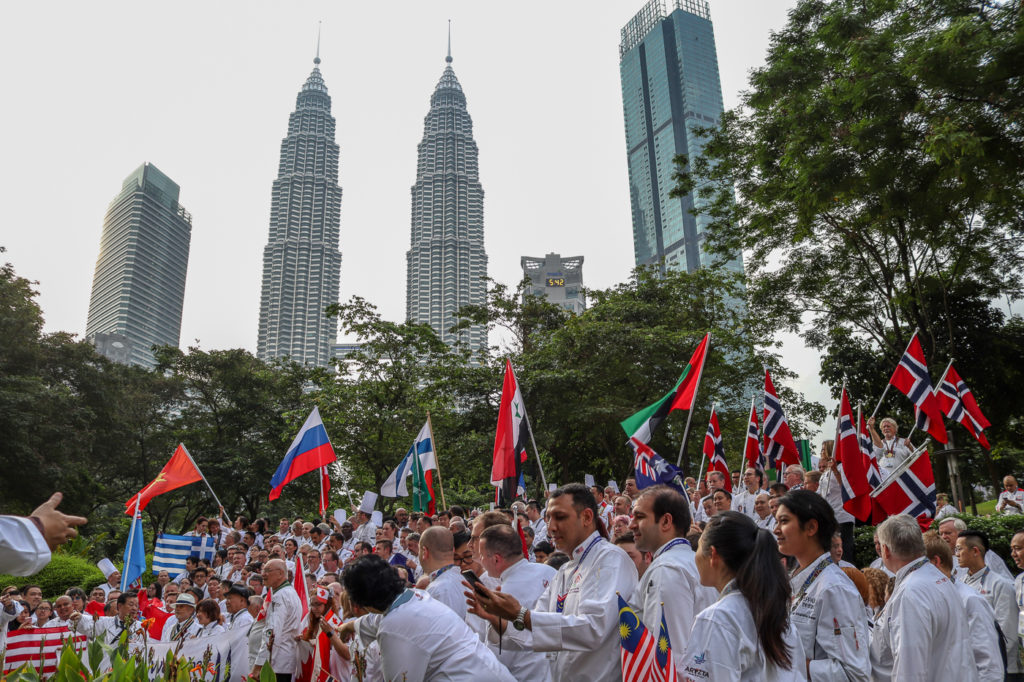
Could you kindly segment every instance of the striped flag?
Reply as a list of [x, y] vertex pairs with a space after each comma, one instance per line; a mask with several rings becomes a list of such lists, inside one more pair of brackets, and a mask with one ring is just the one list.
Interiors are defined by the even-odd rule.
[[621, 595], [618, 595], [620, 648], [622, 675], [623, 682], [647, 682], [653, 678], [655, 645], [653, 637]]
[[725, 481], [724, 486], [727, 491], [731, 492], [731, 476], [725, 458], [724, 448], [715, 408], [713, 407], [711, 411], [710, 419], [703, 446], [703, 453], [709, 460], [708, 471], [719, 471], [724, 475]]
[[673, 655], [666, 622], [664, 608], [664, 604], [662, 604], [662, 610], [660, 627], [655, 656], [655, 667], [654, 665], [655, 679], [659, 682], [677, 682], [678, 678], [676, 669], [673, 660]]
[[961, 423], [976, 440], [987, 450], [991, 449], [990, 445], [983, 432], [990, 424], [981, 411], [972, 393], [951, 363], [934, 392], [940, 408], [945, 415], [955, 422]]
[[862, 521], [866, 521], [870, 515], [871, 505], [869, 496], [873, 489], [868, 480], [867, 465], [862, 453], [852, 411], [847, 392], [844, 386], [841, 394], [838, 439], [834, 445], [835, 459], [840, 476], [841, 486], [841, 496], [844, 509]]
[[762, 424], [762, 430], [765, 443], [765, 450], [770, 468], [780, 469], [789, 464], [800, 464], [799, 453], [769, 373], [765, 369], [764, 404], [764, 410]]
[[759, 472], [763, 472], [766, 465], [762, 444], [760, 437], [760, 431], [756, 408], [752, 399], [750, 415], [748, 425], [744, 456], [745, 462]]
[[45, 628], [21, 629], [10, 632], [7, 637], [3, 671], [7, 673], [26, 665], [33, 667], [43, 675], [53, 675], [56, 671], [60, 653], [65, 641], [71, 639], [77, 652], [81, 652], [85, 649], [86, 639], [84, 634], [71, 632], [66, 626]]
[[933, 388], [922, 347], [916, 331], [888, 383], [907, 396], [914, 404], [917, 428], [929, 434], [939, 443], [946, 443], [948, 439], [938, 401], [933, 392]]
[[872, 495], [889, 515], [906, 514], [916, 518], [923, 532], [928, 528], [936, 512], [936, 493], [934, 475], [929, 456], [926, 450], [927, 441], [898, 466]]
[[194, 556], [211, 560], [216, 552], [214, 538], [207, 536], [202, 537], [161, 534], [157, 536], [151, 571], [155, 573], [165, 569], [173, 578], [185, 570], [185, 561], [187, 557]]

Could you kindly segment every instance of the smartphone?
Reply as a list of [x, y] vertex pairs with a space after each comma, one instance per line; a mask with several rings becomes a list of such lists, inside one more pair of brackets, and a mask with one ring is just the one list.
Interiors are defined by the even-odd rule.
[[461, 574], [466, 581], [470, 583], [473, 587], [474, 591], [477, 591], [478, 586], [482, 586], [482, 582], [480, 580], [473, 571], [469, 570], [464, 570]]

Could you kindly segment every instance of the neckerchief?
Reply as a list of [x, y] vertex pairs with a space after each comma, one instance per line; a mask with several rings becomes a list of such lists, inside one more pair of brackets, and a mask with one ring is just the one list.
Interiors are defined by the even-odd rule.
[[563, 613], [565, 600], [572, 582], [583, 563], [585, 559], [593, 548], [604, 538], [599, 535], [584, 549], [565, 585], [566, 592], [556, 597], [556, 613]]
[[826, 555], [818, 564], [805, 581], [798, 592], [793, 598], [790, 609], [791, 612], [794, 611], [806, 595], [807, 590], [826, 568], [833, 563], [830, 555]]
[[171, 639], [177, 639], [184, 636], [190, 626], [195, 619], [194, 613], [185, 621], [176, 623], [172, 631]]

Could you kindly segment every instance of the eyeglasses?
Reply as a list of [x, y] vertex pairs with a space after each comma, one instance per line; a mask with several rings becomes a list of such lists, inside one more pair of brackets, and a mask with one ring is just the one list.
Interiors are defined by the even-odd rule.
[[455, 557], [455, 562], [461, 565], [465, 565], [472, 564], [474, 560], [472, 553], [468, 553], [463, 555]]

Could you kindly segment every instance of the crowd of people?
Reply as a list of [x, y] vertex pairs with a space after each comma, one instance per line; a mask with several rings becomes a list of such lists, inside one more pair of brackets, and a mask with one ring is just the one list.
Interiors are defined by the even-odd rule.
[[[701, 481], [686, 479], [682, 490], [664, 484], [640, 490], [630, 477], [621, 490], [570, 483], [535, 500], [513, 502], [508, 508], [485, 510], [454, 506], [430, 515], [399, 508], [377, 525], [367, 507], [344, 521], [198, 519], [190, 534], [214, 538], [216, 553], [212, 559], [191, 558], [179, 576], [162, 572], [142, 590], [119, 591], [120, 573], [107, 565], [107, 581], [86, 592], [76, 586], [49, 602], [38, 586], [7, 587], [0, 596], [0, 637], [20, 628], [65, 626], [108, 643], [144, 638], [172, 642], [244, 630], [250, 650], [246, 668], [255, 676], [268, 663], [282, 680], [554, 680], [622, 680], [621, 642], [633, 634], [620, 623], [620, 596], [655, 640], [665, 639], [679, 680], [1023, 680], [1024, 572], [1015, 581], [983, 532], [970, 528], [939, 501], [937, 530], [922, 531], [916, 518], [893, 515], [875, 528], [875, 559], [866, 567], [853, 565], [852, 518], [842, 509], [841, 486], [825, 446], [817, 471], [790, 465], [775, 484], [753, 467], [734, 475], [730, 492], [724, 474], [713, 470]], [[1000, 514], [1024, 514], [1024, 493], [1009, 476], [997, 508]], [[1024, 529], [1012, 537], [1012, 560], [1024, 569]], [[310, 616], [304, 619], [297, 583], [303, 580]]]

